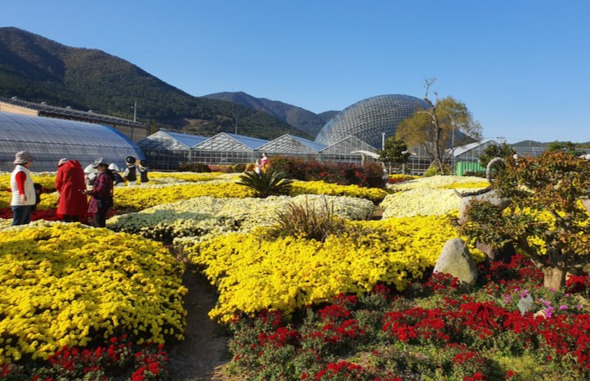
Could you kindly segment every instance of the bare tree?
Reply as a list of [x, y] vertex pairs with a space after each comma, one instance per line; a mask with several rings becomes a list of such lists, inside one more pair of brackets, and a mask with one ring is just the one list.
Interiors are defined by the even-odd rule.
[[422, 110], [418, 110], [409, 118], [402, 121], [397, 127], [396, 138], [403, 140], [410, 146], [422, 146], [433, 162], [443, 174], [445, 161], [451, 157], [455, 148], [460, 145], [481, 139], [481, 124], [474, 120], [466, 105], [450, 96], [440, 99], [436, 91], [434, 104], [429, 98], [429, 92], [436, 79], [426, 79], [425, 84], [426, 92], [424, 98], [428, 108]]

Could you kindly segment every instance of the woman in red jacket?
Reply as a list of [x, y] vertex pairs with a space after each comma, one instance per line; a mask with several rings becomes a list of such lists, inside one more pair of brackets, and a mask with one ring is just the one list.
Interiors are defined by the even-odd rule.
[[57, 173], [55, 187], [59, 195], [57, 212], [58, 218], [65, 222], [80, 222], [86, 217], [87, 203], [86, 189], [84, 172], [78, 160], [69, 160], [64, 158], [59, 160]]

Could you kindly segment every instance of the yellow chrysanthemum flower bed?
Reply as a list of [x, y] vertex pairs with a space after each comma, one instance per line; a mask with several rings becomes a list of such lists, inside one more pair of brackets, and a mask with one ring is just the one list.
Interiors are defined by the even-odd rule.
[[24, 355], [45, 359], [63, 346], [84, 346], [99, 335], [106, 338], [125, 332], [135, 337], [139, 343], [146, 340], [162, 344], [166, 337], [183, 338], [185, 314], [181, 299], [187, 290], [182, 285], [181, 278], [184, 268], [162, 244], [124, 233], [114, 233], [106, 229], [90, 228], [77, 224], [50, 223], [46, 222], [0, 230], [0, 331], [0, 363], [17, 360]]
[[368, 199], [376, 203], [380, 202], [389, 194], [386, 190], [378, 188], [367, 188], [356, 185], [343, 185], [328, 183], [321, 181], [294, 181], [291, 191], [291, 195], [310, 194], [318, 194], [338, 196], [348, 196]]
[[419, 176], [404, 174], [390, 174], [389, 176], [388, 174], [388, 179], [394, 180], [394, 181], [398, 182], [416, 179], [420, 177]]
[[157, 182], [157, 183], [164, 182], [180, 181], [189, 182], [196, 182], [207, 181], [231, 178], [235, 177], [235, 174], [226, 174], [219, 172], [204, 172], [200, 173], [190, 172], [149, 172], [150, 181]]
[[[37, 206], [37, 210], [56, 209], [58, 200], [58, 195], [57, 191], [52, 193], [43, 193], [41, 196], [41, 202]], [[7, 191], [0, 191], [0, 208], [6, 208], [10, 207], [12, 197], [12, 193]]]
[[425, 269], [434, 266], [446, 241], [458, 235], [447, 217], [428, 216], [348, 223], [355, 232], [329, 236], [324, 243], [313, 240], [291, 237], [271, 241], [256, 233], [242, 234], [235, 233], [214, 238], [185, 249], [191, 261], [203, 269], [204, 273], [219, 292], [218, 304], [210, 313], [211, 318], [227, 322], [240, 313], [253, 314], [264, 309], [279, 309], [288, 314], [305, 305], [327, 301], [341, 292], [359, 294], [371, 289], [380, 282], [394, 285], [400, 290], [405, 288], [411, 279], [421, 277]]
[[[50, 191], [54, 191], [55, 189], [56, 172], [32, 172], [31, 176], [33, 180], [33, 182], [41, 184], [46, 190]], [[0, 174], [0, 191], [10, 191], [10, 182], [11, 172], [4, 172]]]
[[146, 209], [157, 205], [204, 196], [209, 196], [217, 198], [242, 198], [254, 196], [254, 191], [246, 187], [230, 182], [207, 182], [203, 183], [190, 183], [177, 185], [159, 186], [144, 186], [122, 187], [115, 187], [114, 192], [114, 209], [136, 210], [135, 211]]

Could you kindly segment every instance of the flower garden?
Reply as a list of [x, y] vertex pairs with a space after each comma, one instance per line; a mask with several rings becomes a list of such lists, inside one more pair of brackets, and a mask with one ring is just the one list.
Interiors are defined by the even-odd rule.
[[[223, 367], [224, 379], [233, 380], [571, 380], [590, 378], [590, 320], [587, 287], [590, 281], [584, 273], [569, 277], [566, 289], [558, 291], [543, 288], [543, 274], [523, 255], [515, 255], [510, 263], [485, 262], [485, 255], [471, 245], [470, 252], [478, 265], [479, 277], [476, 286], [461, 285], [454, 277], [431, 273], [446, 240], [461, 236], [455, 224], [460, 202], [455, 192], [485, 188], [489, 183], [476, 177], [437, 176], [428, 178], [392, 177], [386, 189], [333, 184], [320, 181], [294, 181], [289, 194], [256, 199], [253, 189], [237, 184], [239, 174], [205, 173], [150, 173], [151, 184], [115, 187], [115, 207], [106, 229], [55, 222], [55, 173], [34, 173], [34, 179], [46, 189], [29, 225], [11, 227], [10, 192], [0, 189], [0, 378], [15, 380], [102, 379], [168, 379], [166, 348], [182, 340], [187, 310], [182, 301], [187, 291], [180, 281], [188, 262], [217, 289], [218, 303], [208, 315], [226, 329], [233, 358]], [[284, 210], [304, 211], [311, 224], [313, 216], [329, 216], [336, 229], [317, 240], [294, 228], [292, 235], [275, 227]], [[531, 294], [533, 305], [522, 314], [519, 302]], [[0, 174], [0, 184], [9, 184], [9, 174]], [[371, 219], [377, 208], [383, 212], [380, 220]]]

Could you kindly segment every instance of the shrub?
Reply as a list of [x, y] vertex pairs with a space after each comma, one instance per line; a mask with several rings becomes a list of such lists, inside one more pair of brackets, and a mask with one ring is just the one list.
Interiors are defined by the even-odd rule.
[[271, 158], [270, 163], [271, 168], [285, 172], [291, 178], [304, 181], [315, 181], [322, 180], [328, 183], [334, 183], [344, 185], [357, 185], [365, 187], [372, 187], [383, 188], [385, 184], [383, 180], [383, 169], [380, 163], [366, 163], [363, 167], [348, 163], [331, 163], [319, 162], [315, 160], [305, 160], [301, 158], [297, 158], [281, 156], [276, 156]]
[[258, 197], [265, 198], [271, 195], [284, 194], [288, 194], [293, 180], [286, 177], [285, 173], [277, 170], [267, 170], [259, 173], [259, 174], [253, 171], [247, 171], [241, 175], [237, 184], [242, 185], [254, 190]]
[[333, 206], [330, 206], [324, 197], [322, 209], [317, 209], [306, 200], [305, 206], [289, 202], [284, 210], [279, 210], [277, 214], [277, 224], [268, 230], [268, 236], [272, 238], [291, 236], [296, 237], [301, 237], [307, 239], [313, 239], [323, 242], [330, 234], [337, 234], [343, 230], [345, 226], [343, 220], [335, 216]]
[[194, 172], [211, 172], [211, 171], [210, 167], [206, 164], [201, 163], [183, 162], [184, 163], [179, 163], [179, 171]]
[[444, 170], [443, 173], [439, 173], [441, 172], [439, 167], [433, 164], [431, 164], [429, 168], [424, 172], [423, 176], [426, 177], [430, 177], [438, 175], [448, 175], [452, 174], [451, 168], [447, 165], [443, 166]]

